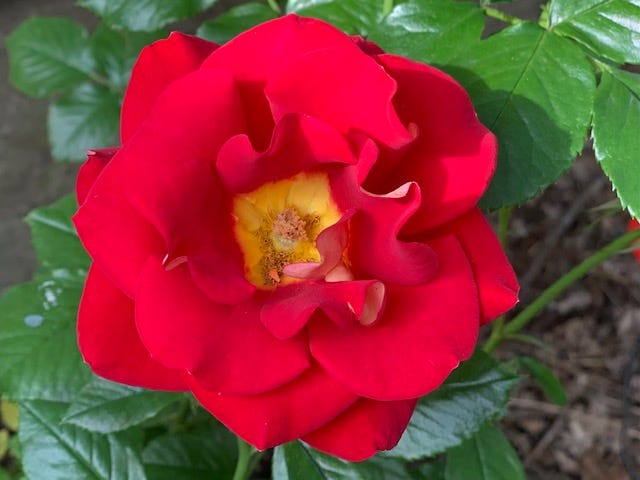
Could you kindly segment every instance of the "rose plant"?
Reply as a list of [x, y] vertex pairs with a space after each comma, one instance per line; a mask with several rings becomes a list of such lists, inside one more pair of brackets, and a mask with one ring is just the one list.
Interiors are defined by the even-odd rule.
[[[296, 0], [241, 4], [203, 23], [194, 35], [161, 30], [166, 24], [206, 10], [215, 0], [133, 2], [78, 0], [103, 20], [93, 33], [65, 18], [33, 17], [7, 37], [11, 82], [27, 95], [52, 98], [48, 120], [52, 156], [59, 160], [81, 160], [75, 195], [27, 216], [41, 268], [31, 282], [8, 290], [0, 300], [0, 476], [33, 480], [223, 478], [438, 480], [525, 478], [525, 470], [497, 423], [522, 372], [531, 376], [551, 401], [564, 406], [568, 397], [550, 369], [530, 356], [499, 362], [490, 355], [504, 340], [537, 342], [520, 332], [558, 295], [610, 256], [627, 250], [640, 235], [636, 225], [555, 281], [539, 297], [509, 314], [518, 299], [518, 281], [504, 253], [511, 211], [554, 181], [576, 158], [590, 129], [595, 154], [624, 207], [635, 217], [640, 210], [636, 128], [640, 128], [640, 78], [624, 65], [640, 62], [628, 39], [637, 40], [640, 11], [632, 0], [581, 2], [549, 0], [536, 24], [513, 16], [492, 1], [408, 0]], [[482, 39], [488, 17], [508, 26]], [[497, 234], [481, 210], [496, 210]], [[495, 319], [480, 348], [481, 327]]]
[[493, 231], [476, 206], [495, 170], [496, 138], [479, 122], [467, 94], [454, 79], [434, 68], [385, 52], [358, 37], [351, 38], [325, 22], [289, 15], [251, 29], [222, 46], [176, 32], [144, 49], [134, 68], [122, 107], [121, 148], [93, 151], [79, 173], [77, 189], [80, 207], [73, 221], [93, 261], [78, 312], [79, 348], [94, 372], [111, 380], [154, 389], [191, 390], [202, 405], [240, 437], [261, 450], [300, 438], [319, 450], [356, 462], [395, 445], [408, 423], [418, 398], [437, 388], [455, 367], [473, 354], [479, 327], [512, 307], [517, 299], [518, 283]]

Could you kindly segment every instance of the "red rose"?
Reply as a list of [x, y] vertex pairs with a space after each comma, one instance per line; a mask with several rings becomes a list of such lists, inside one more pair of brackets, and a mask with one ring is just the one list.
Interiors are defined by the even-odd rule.
[[78, 334], [82, 355], [96, 373], [114, 381], [156, 389], [192, 391], [205, 408], [242, 438], [262, 450], [300, 437], [318, 449], [355, 462], [394, 446], [406, 427], [418, 398], [436, 389], [457, 365], [472, 354], [480, 327], [515, 304], [518, 283], [495, 235], [476, 206], [495, 169], [496, 139], [478, 120], [466, 93], [452, 78], [434, 68], [383, 52], [373, 44], [346, 35], [325, 23], [292, 15], [257, 26], [222, 46], [177, 33], [146, 48], [136, 63], [122, 108], [121, 148], [91, 152], [79, 175], [77, 189], [80, 208], [74, 219], [81, 239], [93, 260], [79, 311]]
[[[627, 228], [628, 231], [632, 231], [637, 229], [640, 228], [640, 224], [637, 219], [633, 218], [631, 218], [628, 223]], [[640, 247], [639, 242], [634, 242], [634, 246], [636, 247], [632, 252], [637, 261], [640, 262]]]

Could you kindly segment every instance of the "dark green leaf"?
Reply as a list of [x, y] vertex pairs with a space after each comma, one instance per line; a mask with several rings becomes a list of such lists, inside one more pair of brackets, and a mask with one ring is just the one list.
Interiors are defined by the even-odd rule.
[[179, 394], [155, 391], [113, 383], [96, 377], [80, 391], [77, 397], [75, 397], [64, 417], [63, 421], [95, 432], [108, 433], [124, 430], [141, 423], [153, 417], [166, 407], [180, 398]]
[[411, 0], [395, 6], [388, 16], [371, 33], [369, 38], [380, 45], [384, 50], [427, 63], [449, 64], [458, 55], [471, 45], [479, 42], [484, 26], [484, 15], [478, 5], [466, 2], [452, 2], [445, 0]]
[[593, 70], [580, 48], [572, 42], [547, 32], [534, 24], [524, 22], [490, 37], [467, 51], [460, 70], [452, 72], [470, 94], [483, 123], [497, 135], [499, 142], [499, 162], [493, 181], [481, 203], [484, 208], [492, 209], [521, 203], [555, 181], [562, 172], [567, 169], [583, 146], [589, 123], [595, 90], [595, 82]]
[[49, 139], [52, 150], [52, 156], [58, 160], [84, 160], [87, 149], [95, 149], [114, 145], [118, 139], [120, 107], [120, 101], [115, 94], [103, 87], [87, 83], [82, 85], [67, 96], [55, 102], [50, 106], [48, 118]]
[[52, 206], [34, 210], [29, 217], [37, 253], [42, 256], [43, 264], [52, 270], [42, 269], [33, 281], [6, 291], [0, 301], [0, 390], [9, 397], [17, 400], [32, 399], [43, 399], [57, 401], [68, 401], [88, 380], [90, 373], [81, 360], [77, 347], [75, 333], [76, 312], [83, 284], [87, 259], [85, 255], [78, 257], [66, 267], [64, 261], [66, 253], [61, 253], [60, 259], [55, 258], [55, 251], [78, 252], [80, 247], [68, 219], [75, 210], [75, 203], [72, 198], [65, 198]]
[[93, 11], [107, 23], [115, 28], [136, 31], [151, 31], [159, 29], [171, 22], [187, 18], [199, 13], [212, 6], [217, 0], [134, 0], [78, 0], [78, 4]]
[[640, 75], [618, 70], [603, 73], [597, 92], [593, 116], [593, 128], [592, 133], [596, 155], [604, 171], [610, 179], [623, 206], [627, 208], [634, 217], [640, 217], [640, 133]]
[[226, 42], [240, 33], [258, 24], [277, 17], [277, 15], [271, 8], [264, 4], [255, 2], [250, 2], [231, 9], [212, 20], [204, 22], [197, 30], [197, 35], [211, 41], [221, 44]]
[[168, 435], [154, 439], [145, 449], [143, 453], [143, 459], [148, 480], [168, 480], [183, 479], [196, 480], [229, 479], [233, 476], [237, 454], [235, 437], [227, 430], [221, 427], [208, 434], [186, 434]]
[[482, 428], [475, 436], [449, 451], [447, 457], [446, 480], [525, 480], [525, 472], [517, 454], [499, 429], [489, 423]]
[[549, 7], [549, 22], [553, 31], [573, 38], [598, 54], [620, 63], [640, 63], [640, 1], [636, 0], [553, 0]]
[[521, 365], [527, 370], [542, 389], [549, 400], [561, 406], [566, 405], [567, 401], [566, 393], [562, 385], [550, 368], [534, 359], [529, 357], [520, 357], [519, 360]]
[[80, 82], [88, 80], [95, 68], [95, 63], [88, 46], [88, 33], [84, 28], [65, 18], [32, 17], [24, 22], [7, 37], [7, 45], [9, 56], [10, 80], [16, 88], [29, 95], [37, 97], [45, 97], [55, 93], [68, 91]]
[[408, 427], [397, 446], [386, 455], [412, 460], [432, 456], [442, 452], [470, 437], [488, 420], [501, 414], [512, 390], [519, 381], [519, 377], [502, 371], [495, 360], [481, 351], [477, 351], [469, 361], [462, 363], [439, 389], [420, 400]]
[[74, 195], [69, 195], [50, 206], [40, 207], [31, 211], [27, 216], [27, 221], [31, 230], [33, 242], [40, 265], [47, 270], [66, 269], [69, 273], [83, 277], [86, 273], [90, 261], [77, 236], [71, 217], [78, 207]]
[[372, 29], [378, 22], [382, 20], [383, 12], [383, 0], [289, 0], [286, 9], [287, 13], [296, 13], [302, 16], [319, 18], [332, 24], [343, 31], [350, 33], [364, 35], [368, 35]]
[[2, 316], [0, 327], [0, 389], [9, 397], [16, 400], [27, 399], [43, 399], [68, 401], [88, 380], [90, 373], [82, 362], [77, 347], [75, 335], [75, 320], [82, 284], [74, 277], [67, 278], [39, 275], [31, 282], [8, 290], [0, 301]]
[[430, 461], [430, 462], [421, 464], [415, 467], [409, 467], [409, 471], [413, 480], [445, 480], [445, 464], [440, 457], [436, 460]]
[[142, 48], [167, 35], [164, 31], [143, 32], [117, 31], [109, 28], [102, 22], [90, 40], [90, 46], [97, 65], [98, 72], [104, 77], [111, 87], [121, 93], [125, 90], [129, 80], [132, 67]]
[[360, 463], [352, 463], [321, 453], [300, 442], [296, 441], [277, 447], [274, 452], [272, 470], [274, 480], [407, 480], [411, 479], [403, 464], [393, 460], [376, 457]]
[[91, 433], [74, 426], [60, 424], [61, 417], [68, 406], [64, 403], [41, 401], [21, 402], [21, 420], [19, 436], [24, 449], [23, 467], [30, 480], [144, 480], [145, 478], [139, 457], [136, 453], [136, 442], [128, 435], [107, 435]]

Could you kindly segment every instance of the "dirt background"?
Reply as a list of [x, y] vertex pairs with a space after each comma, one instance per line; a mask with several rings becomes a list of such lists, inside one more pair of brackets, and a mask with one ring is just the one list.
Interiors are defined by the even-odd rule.
[[[553, 303], [532, 323], [527, 333], [546, 343], [546, 348], [534, 347], [525, 343], [511, 342], [500, 347], [498, 355], [507, 359], [517, 354], [537, 357], [547, 362], [566, 387], [570, 403], [563, 408], [547, 402], [530, 380], [523, 383], [510, 403], [505, 423], [507, 434], [521, 455], [530, 479], [551, 480], [581, 479], [590, 480], [619, 480], [640, 478], [640, 285], [640, 267], [628, 253], [607, 261]], [[69, 0], [0, 0], [0, 288], [29, 279], [36, 266], [23, 217], [34, 207], [49, 203], [72, 190], [78, 165], [54, 163], [50, 157], [46, 136], [46, 102], [27, 99], [9, 86], [5, 38], [20, 22], [32, 15], [68, 16], [91, 28], [97, 23], [95, 17]], [[594, 208], [615, 198], [587, 145], [585, 153], [565, 175], [538, 198], [517, 209], [512, 219], [507, 251], [523, 284], [522, 299], [525, 304], [562, 274], [624, 231], [627, 219], [623, 213], [603, 218]], [[541, 1], [524, 0], [516, 4], [500, 7], [525, 18], [536, 18]], [[181, 25], [187, 30], [197, 23]], [[221, 2], [220, 8], [234, 2]], [[496, 27], [492, 22], [487, 31]]]

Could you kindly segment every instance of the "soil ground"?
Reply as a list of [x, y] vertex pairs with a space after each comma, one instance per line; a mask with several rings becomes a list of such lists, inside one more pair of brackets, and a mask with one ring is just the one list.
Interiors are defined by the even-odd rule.
[[[525, 381], [511, 400], [505, 423], [507, 433], [525, 462], [529, 478], [544, 480], [632, 480], [640, 477], [640, 335], [640, 265], [627, 254], [617, 256], [606, 262], [550, 305], [532, 324], [527, 332], [549, 345], [543, 349], [523, 343], [505, 343], [497, 352], [503, 359], [522, 354], [537, 357], [549, 364], [565, 386], [569, 397], [568, 405], [561, 408], [547, 402], [531, 381]], [[6, 36], [22, 21], [31, 15], [69, 16], [91, 27], [96, 19], [69, 0], [0, 0], [0, 288], [29, 279], [35, 268], [35, 259], [29, 244], [28, 231], [22, 219], [30, 209], [53, 201], [72, 190], [78, 165], [54, 163], [50, 158], [46, 136], [46, 102], [28, 99], [11, 88], [7, 79]], [[623, 214], [603, 218], [591, 209], [614, 198], [610, 185], [599, 169], [589, 148], [563, 177], [538, 198], [515, 210], [508, 245], [509, 255], [523, 284], [522, 303], [526, 304], [562, 274], [624, 231], [627, 217]], [[507, 7], [513, 13], [534, 19], [540, 2], [527, 0]]]

